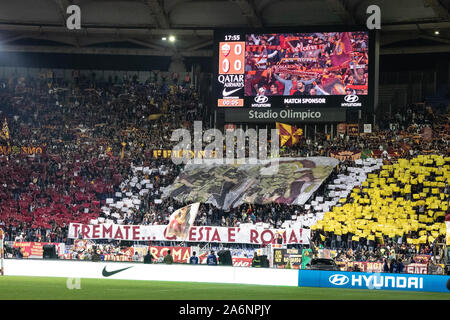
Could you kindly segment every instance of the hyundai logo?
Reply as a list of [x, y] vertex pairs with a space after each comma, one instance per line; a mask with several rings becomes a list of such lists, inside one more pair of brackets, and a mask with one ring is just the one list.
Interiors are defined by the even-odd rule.
[[357, 102], [359, 99], [360, 98], [356, 95], [346, 95], [344, 98], [345, 101], [347, 102], [354, 103], [352, 102]]
[[347, 276], [340, 274], [335, 274], [329, 277], [329, 282], [332, 284], [340, 286], [343, 285], [347, 284], [349, 282], [349, 278]]
[[255, 102], [260, 104], [265, 103], [268, 101], [268, 97], [261, 95], [257, 95], [259, 96], [256, 96], [254, 100]]

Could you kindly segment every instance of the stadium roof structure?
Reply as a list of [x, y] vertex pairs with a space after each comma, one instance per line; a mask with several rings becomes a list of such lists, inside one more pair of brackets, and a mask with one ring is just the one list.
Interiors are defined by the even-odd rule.
[[[13, 52], [38, 52], [100, 54], [169, 56], [177, 54], [188, 57], [212, 57], [213, 33], [214, 28], [233, 28], [248, 27], [253, 28], [272, 27], [360, 25], [365, 27], [367, 16], [367, 7], [374, 4], [381, 7], [380, 54], [424, 53], [433, 52], [450, 52], [450, 0], [397, 0], [393, 1], [379, 0], [16, 0], [0, 2], [0, 51]], [[81, 8], [81, 30], [69, 30], [66, 26], [67, 15], [66, 8], [73, 3]], [[175, 42], [163, 41], [162, 38], [170, 35], [177, 37]]]

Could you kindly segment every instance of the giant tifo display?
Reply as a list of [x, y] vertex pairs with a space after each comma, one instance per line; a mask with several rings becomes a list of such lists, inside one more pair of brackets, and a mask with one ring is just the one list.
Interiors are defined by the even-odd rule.
[[258, 33], [242, 31], [234, 32], [215, 32], [214, 90], [214, 101], [219, 113], [225, 113], [225, 122], [272, 122], [277, 121], [304, 122], [345, 121], [346, 110], [351, 109], [373, 111], [373, 77], [375, 60], [373, 56], [375, 34], [368, 31], [342, 31], [335, 30], [299, 32], [290, 30], [285, 32], [276, 32]]
[[406, 240], [407, 244], [418, 246], [422, 244], [432, 244], [440, 235], [445, 236], [446, 232], [445, 216], [449, 209], [447, 183], [450, 176], [449, 167], [450, 158], [436, 155], [421, 156], [411, 159], [399, 159], [397, 163], [383, 166], [379, 174], [369, 174], [367, 180], [353, 190], [348, 199], [343, 198], [339, 205], [333, 207], [332, 211], [326, 212], [323, 219], [310, 228], [314, 230], [322, 230], [327, 236], [348, 234], [349, 241], [356, 243], [361, 241], [383, 242], [383, 235], [387, 235], [391, 238], [402, 237]]
[[282, 203], [292, 205], [299, 205], [304, 204], [330, 174], [339, 163], [338, 159], [323, 157], [299, 158], [286, 158], [279, 158], [278, 170], [272, 173], [270, 160], [261, 161], [257, 164], [230, 165], [204, 164], [198, 165], [189, 163], [172, 185], [165, 190], [165, 195], [172, 197], [181, 202], [197, 202], [210, 203], [217, 207], [225, 210], [242, 205], [243, 203], [254, 204]]

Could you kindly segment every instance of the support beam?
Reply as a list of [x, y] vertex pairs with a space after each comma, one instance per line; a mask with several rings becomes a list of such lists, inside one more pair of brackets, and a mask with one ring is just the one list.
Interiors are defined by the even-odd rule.
[[25, 37], [29, 39], [43, 40], [47, 40], [57, 42], [66, 45], [78, 47], [81, 47], [80, 42], [77, 38], [69, 36], [64, 36], [50, 37], [46, 34], [41, 34], [43, 35], [36, 35]]
[[[0, 46], [0, 52], [28, 52], [51, 53], [78, 54], [95, 54], [110, 55], [149, 56], [172, 56], [173, 52], [166, 50], [162, 51], [149, 49], [136, 49], [112, 48], [80, 47], [82, 48], [74, 47], [38, 46], [29, 45], [31, 46], [6, 45], [4, 46]], [[199, 50], [197, 51], [185, 51], [181, 52], [182, 56], [187, 57], [212, 57], [212, 50]]]
[[394, 32], [383, 33], [381, 34], [380, 41], [380, 45], [383, 46], [402, 41], [417, 39], [419, 37], [420, 33], [417, 31], [410, 31], [412, 32], [392, 33]]
[[432, 36], [428, 34], [421, 33], [418, 31], [413, 31], [409, 32], [406, 32], [394, 34], [392, 33], [388, 33], [384, 34], [380, 37], [381, 39], [380, 45], [383, 46], [398, 42], [419, 39], [425, 39], [446, 44], [450, 44], [450, 39], [449, 39], [442, 37]]
[[442, 43], [449, 44], [450, 44], [450, 39], [448, 39], [440, 37], [425, 35], [420, 35], [419, 38], [430, 40]]
[[69, 6], [72, 4], [68, 1], [70, 0], [54, 0], [55, 4], [56, 3], [61, 20], [62, 25], [65, 27], [66, 27], [67, 12], [68, 5]]
[[436, 15], [437, 16], [441, 19], [444, 20], [449, 20], [450, 18], [449, 8], [447, 8], [438, 0], [423, 0], [425, 7], [431, 7]]
[[136, 39], [131, 38], [127, 38], [123, 40], [140, 45], [146, 47], [150, 49], [161, 51], [167, 50], [169, 51], [173, 51], [169, 48], [165, 48], [167, 47], [160, 46], [144, 41]]
[[107, 35], [135, 37], [140, 36], [146, 37], [159, 36], [170, 34], [181, 37], [181, 36], [186, 37], [213, 36], [215, 32], [211, 29], [170, 29], [130, 28], [113, 28], [89, 26], [83, 26], [81, 30], [69, 30], [64, 26], [57, 26], [25, 25], [18, 25], [6, 23], [4, 24], [0, 23], [0, 31], [6, 31], [34, 33], [52, 33], [56, 34], [60, 33], [81, 35], [85, 36], [94, 35]]
[[[171, 13], [180, 5], [188, 3], [210, 2], [228, 2], [231, 0], [170, 0], [172, 1], [167, 1], [166, 6], [166, 11], [168, 16], [170, 17]], [[256, 0], [259, 1], [261, 0]]]
[[29, 37], [28, 36], [21, 34], [17, 35], [16, 35], [9, 37], [1, 39], [0, 40], [0, 45], [4, 45], [4, 44], [18, 40], [25, 38]]
[[169, 18], [166, 13], [164, 9], [164, 4], [159, 0], [147, 0], [146, 2], [151, 11], [152, 15], [155, 19], [160, 29], [169, 29], [170, 27], [170, 23]]
[[196, 50], [203, 48], [207, 46], [213, 45], [213, 40], [207, 40], [209, 41], [204, 41], [200, 43], [187, 47], [184, 49], [183, 50], [193, 51]]
[[326, 3], [328, 7], [332, 10], [332, 12], [339, 16], [341, 20], [344, 24], [356, 24], [357, 22], [355, 18], [353, 16], [348, 9], [346, 4], [344, 0], [326, 0]]
[[[431, 7], [434, 11], [437, 17], [438, 17], [442, 20], [450, 20], [449, 11], [450, 8], [446, 8], [441, 2], [440, 0], [423, 0], [424, 6], [425, 7]], [[354, 10], [357, 12], [365, 11], [367, 7], [371, 4], [373, 4], [373, 0], [359, 0]], [[435, 18], [430, 19], [436, 21], [437, 19]], [[382, 29], [384, 29], [384, 25], [383, 23]], [[414, 21], [409, 21], [410, 24]], [[421, 23], [418, 20], [417, 23]], [[394, 3], [394, 1], [391, 2]]]
[[380, 49], [380, 53], [381, 55], [392, 54], [412, 54], [433, 53], [446, 53], [450, 52], [450, 45], [444, 45], [440, 46], [420, 46], [412, 47], [386, 48], [382, 48]]
[[382, 26], [382, 30], [383, 32], [390, 31], [410, 31], [412, 30], [416, 31], [429, 30], [442, 29], [446, 29], [450, 28], [450, 22], [443, 21], [441, 22], [426, 22], [421, 21], [414, 23], [410, 22], [404, 23], [397, 23], [383, 24]]
[[[66, 24], [67, 18], [67, 9], [72, 3], [73, 5], [73, 0], [53, 0], [56, 2], [58, 9], [60, 17], [61, 17], [62, 25], [65, 28], [67, 28]], [[77, 36], [75, 36], [74, 38], [77, 47], [80, 47], [80, 42]]]
[[251, 27], [259, 28], [263, 28], [263, 23], [261, 18], [258, 14], [255, 6], [253, 1], [251, 0], [229, 0], [232, 2], [236, 3], [239, 7], [243, 16], [245, 16], [248, 22]]
[[[154, 56], [172, 56], [174, 52], [167, 50], [146, 49], [106, 48], [89, 47], [45, 46], [11, 45], [0, 45], [0, 52], [29, 52], [52, 53], [79, 54], [93, 54], [116, 55], [127, 55], [131, 56], [135, 55]], [[450, 52], [450, 45], [443, 45], [439, 46], [418, 46], [414, 47], [382, 48], [380, 50], [380, 55], [395, 54], [410, 54]], [[213, 53], [212, 50], [180, 50], [183, 57], [212, 57]]]

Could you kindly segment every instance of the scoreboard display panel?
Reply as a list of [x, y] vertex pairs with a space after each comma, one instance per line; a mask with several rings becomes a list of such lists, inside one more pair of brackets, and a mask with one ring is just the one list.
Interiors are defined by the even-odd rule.
[[345, 117], [346, 110], [363, 110], [369, 112], [373, 110], [374, 40], [374, 32], [367, 30], [347, 30], [343, 31], [329, 30], [309, 30], [300, 32], [295, 30], [259, 31], [243, 30], [230, 32], [222, 30], [215, 32], [213, 95], [213, 105], [221, 112], [225, 113], [225, 121], [268, 122], [285, 120], [309, 122], [342, 121]]

